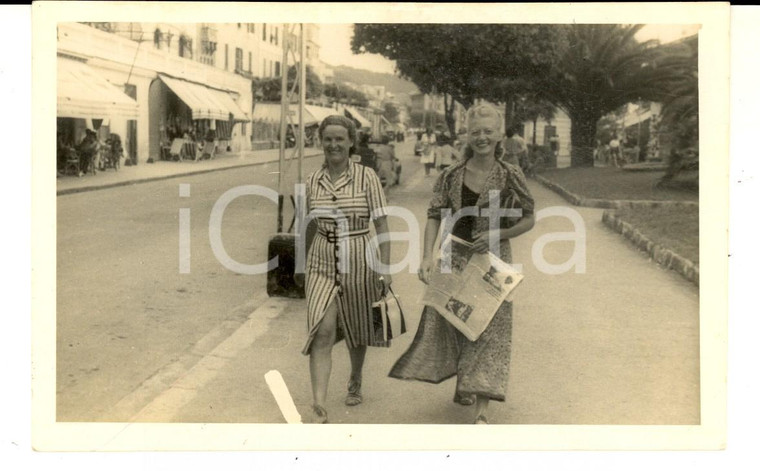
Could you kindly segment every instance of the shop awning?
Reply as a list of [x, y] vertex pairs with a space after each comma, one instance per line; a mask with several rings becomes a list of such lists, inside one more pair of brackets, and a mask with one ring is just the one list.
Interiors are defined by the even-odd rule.
[[372, 127], [372, 123], [363, 116], [362, 116], [360, 112], [354, 108], [346, 105], [345, 110], [350, 116], [352, 118], [360, 123], [360, 127], [365, 128], [365, 127], [370, 128]]
[[311, 115], [315, 117], [318, 123], [320, 123], [327, 117], [339, 113], [334, 109], [321, 106], [309, 105], [305, 105], [305, 108]]
[[238, 106], [229, 93], [179, 79], [173, 78], [163, 75], [159, 75], [160, 79], [192, 110], [192, 120], [205, 119], [219, 120], [226, 121], [230, 120], [237, 121], [250, 121], [246, 113]]
[[[254, 121], [261, 120], [280, 123], [281, 104], [277, 103], [257, 103], [254, 107], [253, 117]], [[316, 125], [320, 123], [323, 118], [320, 118], [313, 113], [314, 109], [319, 107], [309, 105], [305, 105], [303, 119], [305, 127]], [[289, 110], [292, 115], [293, 121], [297, 126], [298, 104], [289, 104]]]
[[128, 119], [138, 119], [138, 107], [137, 102], [127, 95], [119, 88], [109, 82], [92, 68], [83, 62], [57, 57], [57, 116], [64, 118], [89, 118], [104, 119], [110, 117], [120, 117]]

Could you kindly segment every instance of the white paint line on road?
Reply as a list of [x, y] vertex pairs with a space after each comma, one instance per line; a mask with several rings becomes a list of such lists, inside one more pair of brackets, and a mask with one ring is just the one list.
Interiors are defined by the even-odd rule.
[[288, 300], [279, 298], [270, 298], [263, 305], [250, 314], [247, 321], [242, 325], [229, 337], [203, 358], [169, 388], [159, 395], [132, 418], [129, 422], [170, 422], [179, 411], [196, 397], [198, 391], [210, 383], [225, 366], [245, 349], [249, 347], [268, 330], [269, 320], [280, 314], [288, 306]]
[[302, 424], [301, 416], [298, 412], [294, 402], [285, 382], [280, 372], [276, 370], [271, 370], [265, 374], [265, 380], [271, 391], [283, 416], [288, 424]]
[[250, 315], [242, 315], [243, 312], [254, 310], [269, 300], [265, 293], [256, 296], [249, 302], [232, 310], [224, 321], [219, 324], [200, 339], [188, 350], [181, 355], [177, 360], [170, 362], [159, 369], [136, 388], [112, 407], [101, 417], [100, 421], [127, 421], [143, 408], [154, 398], [166, 390], [180, 378], [186, 374], [192, 366], [196, 364], [201, 359], [212, 352], [214, 348], [226, 339], [240, 327]]

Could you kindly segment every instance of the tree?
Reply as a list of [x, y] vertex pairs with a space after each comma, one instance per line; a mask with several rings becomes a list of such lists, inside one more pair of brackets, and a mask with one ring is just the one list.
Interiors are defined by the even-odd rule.
[[[281, 97], [282, 77], [270, 77], [272, 78], [254, 79], [254, 86], [256, 90], [256, 96], [265, 101], [280, 101]], [[320, 79], [313, 71], [311, 67], [306, 65], [306, 98], [316, 98], [322, 95], [324, 88]], [[288, 91], [295, 89], [296, 96], [298, 96], [297, 71], [295, 66], [290, 66], [288, 70]]]
[[324, 93], [333, 103], [337, 102], [343, 104], [347, 104], [353, 106], [365, 107], [368, 106], [369, 102], [366, 96], [360, 91], [346, 85], [333, 83], [334, 84], [329, 84], [324, 87]]
[[571, 120], [571, 166], [578, 167], [594, 166], [593, 151], [597, 129], [597, 123], [602, 116], [628, 103], [641, 100], [660, 101], [666, 96], [669, 85], [679, 74], [680, 64], [663, 58], [661, 49], [656, 47], [656, 41], [638, 42], [634, 37], [643, 25], [574, 25], [566, 26], [568, 42], [560, 61], [547, 75], [537, 77], [536, 89], [541, 91], [542, 96], [567, 112]]
[[446, 102], [446, 119], [450, 127], [453, 122], [454, 100], [469, 108], [478, 98], [490, 99], [493, 95], [493, 83], [506, 78], [534, 77], [558, 60], [563, 30], [551, 25], [455, 24], [355, 24], [351, 46], [354, 53], [368, 52], [377, 53], [395, 61], [398, 73], [415, 83], [423, 93], [442, 93]]
[[698, 159], [699, 135], [698, 59], [698, 50], [696, 38], [671, 47], [669, 62], [679, 64], [681, 73], [671, 82], [666, 98], [663, 100], [661, 125], [671, 133], [670, 151], [668, 157], [668, 170], [662, 179], [663, 183], [673, 180], [683, 168], [684, 160], [688, 154], [694, 154]]
[[399, 110], [395, 104], [387, 101], [383, 103], [383, 114], [384, 118], [388, 120], [391, 123], [399, 123]]
[[538, 119], [542, 118], [548, 122], [555, 118], [556, 111], [556, 107], [551, 103], [546, 100], [541, 98], [535, 93], [525, 93], [514, 100], [513, 122], [518, 123], [529, 121], [533, 123], [532, 145], [536, 146], [536, 132]]

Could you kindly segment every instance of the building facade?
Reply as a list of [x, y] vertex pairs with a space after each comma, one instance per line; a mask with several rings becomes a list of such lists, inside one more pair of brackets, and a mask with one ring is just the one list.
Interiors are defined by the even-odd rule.
[[[86, 75], [102, 77], [101, 89], [106, 82], [114, 88], [106, 91], [121, 93], [133, 101], [135, 110], [115, 112], [106, 98], [99, 110], [90, 109], [90, 115], [70, 111], [71, 106], [60, 106], [61, 101], [78, 99], [72, 96], [62, 97], [59, 84], [59, 128], [73, 145], [80, 141], [86, 128], [105, 128], [106, 132], [118, 134], [124, 139], [126, 156], [135, 164], [164, 157], [173, 140], [177, 138], [188, 138], [200, 142], [210, 136], [214, 137], [219, 151], [237, 152], [250, 150], [253, 134], [254, 78], [279, 77], [284, 71], [282, 66], [285, 25], [277, 23], [195, 23], [181, 24], [159, 23], [62, 23], [58, 25], [58, 55], [59, 71], [80, 71], [84, 66]], [[305, 59], [308, 64], [321, 64], [319, 57], [319, 25], [305, 25]]]

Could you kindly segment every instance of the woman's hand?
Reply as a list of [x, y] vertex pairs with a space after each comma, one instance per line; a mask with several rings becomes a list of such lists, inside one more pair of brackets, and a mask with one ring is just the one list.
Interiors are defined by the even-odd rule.
[[389, 274], [382, 274], [378, 279], [380, 285], [379, 287], [382, 293], [385, 293], [391, 287], [392, 281], [392, 276]]
[[418, 271], [418, 276], [421, 281], [426, 284], [429, 284], [430, 277], [430, 273], [432, 266], [432, 262], [429, 257], [424, 258], [420, 267]]
[[490, 248], [490, 241], [493, 240], [501, 242], [501, 237], [500, 230], [495, 230], [485, 231], [478, 235], [473, 242], [473, 250], [478, 253], [487, 253]]

